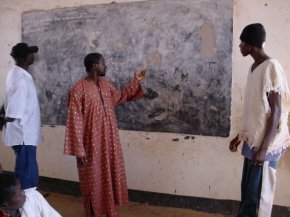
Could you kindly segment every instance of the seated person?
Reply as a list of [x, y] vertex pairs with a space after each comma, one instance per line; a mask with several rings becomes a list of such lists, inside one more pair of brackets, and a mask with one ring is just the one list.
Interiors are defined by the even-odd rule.
[[61, 215], [52, 208], [41, 194], [34, 188], [27, 189], [22, 191], [19, 181], [14, 174], [10, 173], [0, 173], [0, 217], [61, 217]]

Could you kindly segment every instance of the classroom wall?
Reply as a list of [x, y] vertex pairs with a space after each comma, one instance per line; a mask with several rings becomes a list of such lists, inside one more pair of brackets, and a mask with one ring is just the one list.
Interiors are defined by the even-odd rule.
[[[242, 58], [239, 49], [239, 34], [244, 26], [253, 22], [262, 22], [265, 26], [267, 33], [266, 51], [269, 55], [278, 58], [285, 69], [289, 80], [290, 61], [288, 61], [290, 48], [289, 37], [290, 39], [289, 16], [290, 5], [288, 0], [270, 0], [266, 1], [258, 0], [234, 0], [232, 72], [232, 95], [231, 128], [230, 137], [226, 138], [201, 136], [187, 137], [183, 134], [148, 132], [120, 131], [124, 152], [128, 184], [128, 188], [139, 190], [181, 195], [219, 199], [227, 199], [240, 200], [240, 180], [243, 160], [239, 153], [229, 153], [228, 146], [230, 139], [236, 135], [241, 116], [243, 95], [247, 70], [252, 61], [250, 57]], [[0, 101], [3, 101], [4, 82], [9, 68], [13, 65], [13, 61], [9, 55], [12, 46], [21, 40], [21, 13], [27, 11], [71, 7], [92, 4], [110, 3], [111, 1], [101, 0], [97, 1], [89, 0], [53, 0], [47, 1], [43, 0], [33, 1], [11, 0], [1, 0], [0, 9], [0, 70]], [[38, 149], [38, 160], [40, 171], [40, 175], [55, 178], [74, 181], [78, 181], [75, 159], [70, 156], [66, 156], [62, 154], [65, 127], [61, 126], [54, 127], [42, 126], [44, 141]], [[275, 204], [279, 205], [290, 206], [290, 190], [289, 186], [290, 172], [290, 155], [288, 151], [281, 161], [279, 165]], [[14, 155], [10, 148], [5, 147], [0, 141], [0, 162], [5, 170], [13, 170], [14, 164]], [[131, 2], [131, 0], [122, 0], [115, 3]]]

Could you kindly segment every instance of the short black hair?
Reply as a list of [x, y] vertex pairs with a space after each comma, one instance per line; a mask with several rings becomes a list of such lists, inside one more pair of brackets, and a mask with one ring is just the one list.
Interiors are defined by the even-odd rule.
[[10, 199], [11, 195], [11, 193], [10, 188], [17, 185], [18, 181], [17, 177], [12, 173], [8, 173], [2, 172], [4, 173], [0, 173], [0, 205], [6, 202]]
[[12, 47], [12, 49], [10, 55], [15, 59], [25, 58], [29, 55], [27, 54], [33, 53], [37, 53], [39, 49], [38, 48], [37, 46], [29, 46], [27, 45], [29, 44], [21, 42], [23, 43], [19, 43]]
[[89, 55], [88, 53], [84, 59], [84, 65], [86, 69], [87, 73], [89, 71], [94, 63], [99, 63], [100, 59], [104, 57], [99, 53], [90, 53]]

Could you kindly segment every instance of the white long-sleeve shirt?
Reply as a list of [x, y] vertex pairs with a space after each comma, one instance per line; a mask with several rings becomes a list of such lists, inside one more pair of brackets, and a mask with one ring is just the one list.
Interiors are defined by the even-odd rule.
[[21, 145], [36, 145], [40, 144], [42, 140], [41, 135], [41, 130], [40, 111], [38, 98], [35, 85], [31, 75], [27, 71], [22, 68], [15, 65], [8, 73], [6, 81], [5, 100], [4, 104], [5, 108], [6, 117], [15, 118], [14, 122], [7, 122], [3, 130], [3, 139], [4, 143], [8, 146]]

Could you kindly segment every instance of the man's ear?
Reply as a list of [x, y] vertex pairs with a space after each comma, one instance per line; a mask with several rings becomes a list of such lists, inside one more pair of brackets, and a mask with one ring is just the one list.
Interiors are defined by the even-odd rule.
[[98, 69], [98, 63], [93, 63], [93, 67], [94, 71], [97, 71]]

